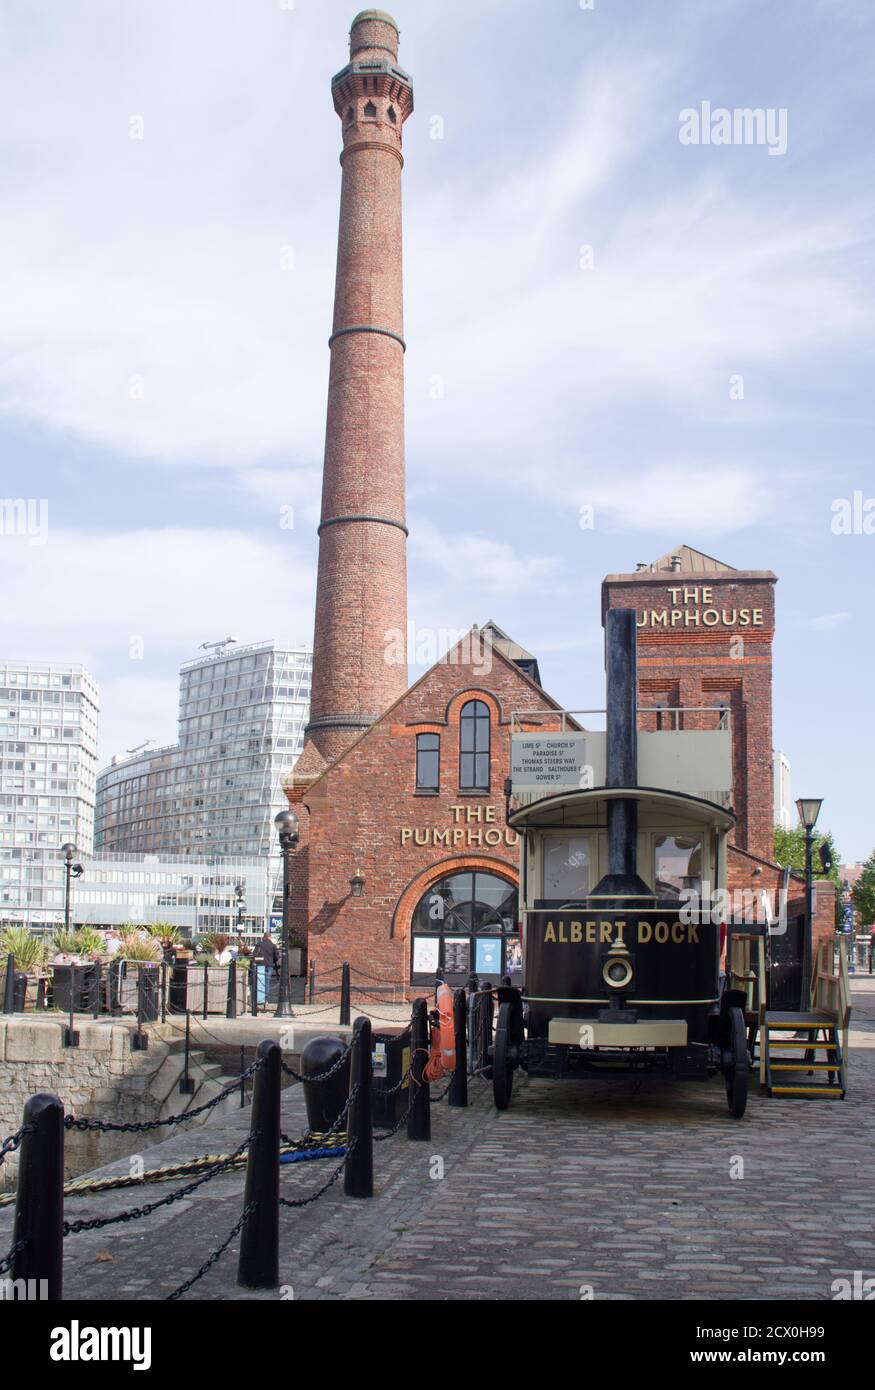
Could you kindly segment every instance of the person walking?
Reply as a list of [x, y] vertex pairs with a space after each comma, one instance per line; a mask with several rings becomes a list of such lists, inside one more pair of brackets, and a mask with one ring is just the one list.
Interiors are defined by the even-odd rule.
[[259, 1005], [266, 1003], [268, 995], [270, 978], [277, 970], [279, 962], [279, 953], [269, 930], [266, 930], [256, 946], [253, 953], [257, 963], [257, 975], [258, 979], [257, 1000]]

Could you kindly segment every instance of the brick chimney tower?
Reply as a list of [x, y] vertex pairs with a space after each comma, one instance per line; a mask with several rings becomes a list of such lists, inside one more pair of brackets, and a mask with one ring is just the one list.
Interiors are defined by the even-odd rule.
[[385, 11], [364, 10], [352, 21], [349, 63], [332, 79], [333, 104], [342, 124], [342, 180], [319, 547], [311, 705], [304, 750], [295, 769], [295, 783], [311, 780], [381, 714], [407, 688], [406, 631], [407, 624], [403, 356], [402, 222], [401, 217], [402, 125], [414, 107], [410, 77], [397, 66], [398, 27]]

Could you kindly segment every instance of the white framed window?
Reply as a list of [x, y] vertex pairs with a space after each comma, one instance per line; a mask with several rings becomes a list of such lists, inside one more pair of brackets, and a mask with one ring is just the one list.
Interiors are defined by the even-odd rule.
[[567, 834], [545, 835], [542, 842], [542, 895], [544, 899], [570, 901], [587, 896], [594, 886], [595, 852], [595, 842], [592, 834], [576, 832]]

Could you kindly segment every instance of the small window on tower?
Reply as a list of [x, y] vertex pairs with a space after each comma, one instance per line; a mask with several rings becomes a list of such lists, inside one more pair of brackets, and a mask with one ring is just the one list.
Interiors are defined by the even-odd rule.
[[393, 106], [390, 105], [387, 112], [390, 122], [394, 124], [397, 123], [397, 115]]
[[354, 116], [354, 112], [352, 107], [349, 107], [346, 114], [347, 123], [352, 123]]
[[377, 116], [377, 110], [375, 105], [372, 101], [368, 101], [364, 109], [364, 114], [367, 119], [375, 119]]

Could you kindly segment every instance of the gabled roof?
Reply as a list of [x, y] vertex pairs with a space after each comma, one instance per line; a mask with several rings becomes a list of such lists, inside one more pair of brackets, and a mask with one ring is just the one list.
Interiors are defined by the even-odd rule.
[[491, 618], [481, 629], [481, 633], [488, 634], [493, 648], [499, 648], [510, 661], [517, 662], [522, 660], [533, 663], [537, 659], [509, 637]]
[[[332, 770], [342, 764], [346, 757], [364, 741], [379, 724], [390, 718], [399, 705], [414, 691], [420, 687], [439, 666], [450, 664], [464, 665], [464, 662], [453, 663], [452, 654], [462, 648], [469, 650], [472, 637], [480, 637], [481, 630], [475, 624], [443, 657], [436, 662], [375, 720], [373, 724], [354, 739], [335, 760], [326, 764], [314, 777], [306, 779], [305, 795]], [[495, 656], [513, 670], [520, 680], [527, 684], [547, 707], [560, 711], [563, 707], [545, 691], [523, 666], [519, 665], [502, 647], [506, 644], [522, 653], [520, 660], [530, 663], [537, 669], [537, 662], [493, 624], [489, 624], [501, 635], [501, 639], [492, 638], [492, 649]], [[299, 759], [294, 768], [283, 779], [283, 785], [294, 786]]]
[[[680, 544], [644, 568], [657, 573], [665, 571], [686, 574], [715, 573], [737, 573], [735, 568], [708, 555], [686, 544]], [[678, 559], [681, 567], [676, 568]]]

